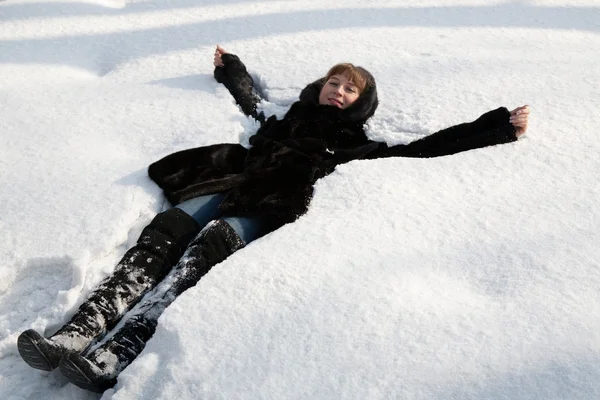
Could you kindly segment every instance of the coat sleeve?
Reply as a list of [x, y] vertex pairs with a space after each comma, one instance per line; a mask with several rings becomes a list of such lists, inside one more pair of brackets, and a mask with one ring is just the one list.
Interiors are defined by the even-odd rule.
[[247, 116], [250, 116], [263, 123], [265, 118], [263, 113], [257, 113], [257, 105], [262, 99], [254, 87], [254, 82], [252, 78], [248, 73], [246, 68], [238, 56], [227, 53], [222, 56], [224, 67], [215, 67], [214, 74], [215, 79], [226, 87], [234, 98], [236, 102]]
[[247, 150], [239, 144], [218, 144], [179, 151], [169, 155], [151, 164], [148, 169], [148, 175], [164, 192], [171, 204], [175, 205], [190, 198], [212, 193], [222, 192], [231, 189], [238, 181], [238, 177], [243, 171]]
[[366, 155], [365, 159], [371, 159], [396, 156], [425, 158], [442, 156], [479, 148], [516, 141], [515, 128], [509, 121], [510, 113], [506, 108], [502, 107], [495, 110], [487, 112], [473, 122], [461, 124], [444, 129], [433, 134], [408, 144], [403, 145], [389, 146], [384, 143], [380, 143], [378, 148]]

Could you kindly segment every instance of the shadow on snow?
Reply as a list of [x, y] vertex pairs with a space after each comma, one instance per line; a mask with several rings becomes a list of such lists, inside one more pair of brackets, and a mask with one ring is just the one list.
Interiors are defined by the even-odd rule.
[[[302, 32], [352, 28], [409, 27], [432, 27], [436, 28], [455, 27], [503, 27], [566, 30], [600, 31], [600, 7], [540, 7], [523, 4], [505, 4], [497, 6], [467, 7], [379, 8], [320, 10], [249, 16], [133, 31], [36, 39], [6, 40], [0, 42], [0, 62], [11, 63], [36, 63], [73, 66], [93, 71], [102, 76], [108, 73], [121, 63], [129, 60], [176, 51], [188, 50], [221, 42]], [[190, 2], [182, 1], [175, 7], [190, 6]], [[123, 10], [111, 10], [107, 13], [122, 13]], [[7, 6], [0, 9], [6, 13]]]

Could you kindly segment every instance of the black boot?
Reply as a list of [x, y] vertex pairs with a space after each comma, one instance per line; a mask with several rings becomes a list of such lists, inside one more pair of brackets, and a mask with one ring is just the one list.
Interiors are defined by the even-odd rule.
[[208, 225], [191, 243], [174, 270], [148, 299], [138, 309], [134, 310], [134, 314], [114, 336], [108, 340], [104, 344], [85, 356], [75, 353], [68, 354], [60, 361], [60, 370], [71, 382], [82, 388], [100, 393], [115, 385], [118, 374], [130, 364], [140, 354], [155, 331], [158, 319], [164, 310], [169, 305], [183, 292], [194, 285], [215, 265], [226, 259], [230, 255], [245, 245], [229, 224], [221, 220], [217, 220]]
[[24, 331], [18, 338], [18, 349], [21, 356], [31, 367], [49, 371], [57, 367], [61, 357], [68, 352], [82, 352], [96, 339], [100, 338], [106, 331], [112, 329], [126, 312], [141, 299], [144, 294], [158, 284], [167, 274], [173, 265], [178, 261], [190, 241], [200, 231], [196, 221], [180, 209], [173, 208], [157, 215], [142, 232], [135, 247], [128, 250], [111, 275], [101, 282], [99, 286], [81, 306], [67, 324], [48, 339], [33, 330]]

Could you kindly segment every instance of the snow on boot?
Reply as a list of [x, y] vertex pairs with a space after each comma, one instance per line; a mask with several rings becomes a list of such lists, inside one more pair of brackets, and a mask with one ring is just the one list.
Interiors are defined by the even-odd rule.
[[81, 388], [94, 392], [101, 393], [112, 387], [116, 384], [116, 377], [112, 378], [105, 375], [104, 371], [94, 363], [78, 353], [70, 353], [61, 358], [60, 364], [60, 371], [70, 382]]
[[143, 349], [146, 343], [154, 333], [156, 326], [156, 320], [146, 321], [143, 315], [137, 315], [127, 320], [127, 323], [109, 340], [105, 344], [86, 356], [76, 353], [68, 354], [60, 360], [60, 371], [70, 382], [81, 388], [95, 392], [101, 393], [116, 384], [116, 379], [119, 373], [134, 360]]
[[21, 356], [31, 367], [42, 370], [51, 371], [57, 367], [60, 359], [65, 353], [66, 349], [62, 346], [55, 343], [51, 340], [45, 338], [33, 329], [30, 329], [20, 334], [17, 342], [18, 350]]
[[208, 225], [192, 242], [175, 268], [144, 303], [133, 311], [134, 315], [128, 319], [121, 329], [101, 346], [85, 356], [78, 354], [69, 354], [60, 361], [60, 371], [69, 381], [82, 388], [93, 391], [101, 392], [113, 386], [119, 373], [129, 365], [140, 354], [155, 331], [158, 319], [164, 310], [183, 292], [194, 285], [215, 265], [226, 259], [230, 254], [245, 246], [243, 242], [229, 224], [221, 220], [217, 220]]
[[107, 277], [80, 307], [67, 324], [48, 339], [33, 330], [24, 331], [19, 337], [17, 344], [20, 355], [31, 367], [44, 370], [51, 370], [57, 367], [61, 357], [68, 352], [82, 352], [95, 340], [114, 327], [125, 313], [142, 298], [144, 294], [154, 287], [166, 276], [173, 265], [178, 261], [190, 241], [200, 231], [196, 221], [184, 212], [176, 208], [172, 208], [156, 216], [142, 232], [135, 246], [127, 251], [111, 275]]

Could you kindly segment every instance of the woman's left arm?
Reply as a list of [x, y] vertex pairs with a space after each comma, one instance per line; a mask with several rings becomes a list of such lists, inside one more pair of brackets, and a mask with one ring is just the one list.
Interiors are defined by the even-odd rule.
[[[468, 150], [516, 141], [519, 133], [523, 134], [527, 124], [528, 109], [524, 108], [519, 108], [509, 112], [506, 108], [502, 107], [486, 113], [473, 122], [465, 123], [441, 130], [433, 134], [408, 144], [403, 145], [389, 146], [382, 142], [377, 149], [369, 153], [365, 158], [370, 159], [399, 156], [404, 157], [414, 157], [425, 158], [449, 155]], [[520, 117], [519, 122], [515, 122], [514, 116]], [[516, 114], [523, 109], [527, 112]]]

